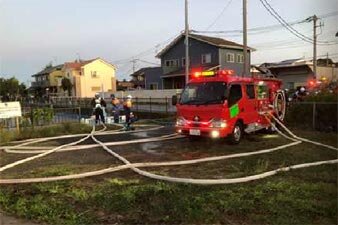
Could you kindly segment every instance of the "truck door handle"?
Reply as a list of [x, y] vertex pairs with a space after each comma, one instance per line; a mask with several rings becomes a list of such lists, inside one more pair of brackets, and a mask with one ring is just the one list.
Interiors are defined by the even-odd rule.
[[244, 108], [241, 108], [241, 112], [244, 112]]

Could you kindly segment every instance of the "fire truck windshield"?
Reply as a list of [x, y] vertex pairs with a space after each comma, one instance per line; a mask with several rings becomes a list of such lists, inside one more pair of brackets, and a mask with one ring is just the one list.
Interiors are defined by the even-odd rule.
[[212, 104], [222, 104], [226, 100], [227, 92], [227, 84], [224, 82], [205, 82], [203, 83], [191, 83], [187, 85], [182, 93], [181, 97], [180, 104], [203, 105]]

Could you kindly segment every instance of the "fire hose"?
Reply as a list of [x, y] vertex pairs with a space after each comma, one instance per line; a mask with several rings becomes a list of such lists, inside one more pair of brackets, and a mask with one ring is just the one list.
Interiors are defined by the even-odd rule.
[[[278, 174], [280, 172], [290, 171], [291, 170], [316, 166], [327, 164], [334, 164], [338, 163], [338, 159], [314, 162], [295, 165], [284, 167], [259, 174], [239, 178], [223, 179], [201, 179], [181, 178], [159, 175], [139, 169], [139, 168], [144, 167], [166, 166], [185, 165], [220, 160], [249, 156], [267, 153], [290, 147], [302, 143], [301, 139], [305, 140], [310, 143], [315, 144], [332, 149], [337, 150], [335, 147], [323, 144], [298, 137], [289, 130], [287, 131], [293, 138], [289, 137], [281, 132], [273, 123], [270, 124], [284, 137], [293, 141], [292, 143], [285, 145], [276, 147], [271, 149], [267, 149], [253, 152], [241, 153], [229, 155], [203, 158], [199, 159], [178, 161], [151, 163], [130, 163], [128, 160], [116, 153], [94, 137], [94, 131], [89, 134], [92, 139], [112, 155], [122, 161], [125, 165], [118, 166], [96, 171], [86, 172], [86, 173], [52, 177], [20, 179], [1, 179], [0, 184], [28, 183], [39, 182], [45, 182], [61, 180], [77, 179], [87, 177], [100, 175], [125, 169], [130, 169], [143, 176], [154, 179], [173, 182], [208, 185], [213, 184], [222, 184], [241, 183], [261, 179]], [[271, 116], [279, 125], [279, 121], [272, 115]]]

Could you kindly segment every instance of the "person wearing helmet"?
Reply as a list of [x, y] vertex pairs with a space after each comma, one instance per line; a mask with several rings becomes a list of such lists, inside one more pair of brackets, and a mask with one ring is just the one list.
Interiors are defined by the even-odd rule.
[[93, 108], [93, 113], [95, 116], [95, 123], [98, 124], [100, 120], [103, 124], [105, 123], [104, 112], [104, 108], [106, 107], [106, 103], [103, 98], [101, 98], [99, 93], [96, 93], [95, 96], [95, 98], [93, 98], [91, 104]]
[[111, 95], [112, 101], [112, 111], [114, 118], [114, 123], [119, 123], [119, 118], [121, 107], [119, 99], [113, 94]]
[[130, 95], [128, 95], [125, 102], [124, 102], [123, 106], [126, 118], [126, 121], [125, 126], [126, 130], [130, 130], [130, 125], [132, 121], [131, 120], [131, 116], [133, 115], [131, 111], [132, 105], [132, 96]]

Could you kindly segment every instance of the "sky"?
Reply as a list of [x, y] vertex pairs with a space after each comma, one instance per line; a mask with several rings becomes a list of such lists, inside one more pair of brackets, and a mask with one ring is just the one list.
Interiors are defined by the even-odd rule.
[[[132, 59], [138, 59], [135, 64], [136, 69], [147, 66], [155, 66], [160, 61], [154, 56], [184, 29], [184, 0], [45, 0], [0, 0], [0, 76], [7, 78], [14, 76], [22, 82], [28, 82], [32, 80], [32, 75], [40, 71], [51, 61], [54, 65], [60, 64], [77, 59], [89, 59], [100, 57], [116, 65], [118, 79], [129, 79], [129, 75], [133, 69]], [[248, 39], [248, 45], [256, 49], [252, 56], [252, 63], [275, 62], [288, 59], [312, 57], [312, 45], [299, 39], [284, 28], [255, 33], [249, 32]], [[242, 29], [242, 0], [189, 0], [189, 21], [190, 29], [198, 31], [225, 31]], [[283, 19], [289, 22], [301, 21], [315, 14], [319, 16], [338, 11], [338, 0], [267, 0]], [[248, 0], [248, 28], [261, 27], [278, 24], [277, 20], [271, 16], [258, 0]], [[338, 31], [337, 21], [338, 15], [321, 19], [324, 26], [318, 29], [320, 41], [338, 41], [335, 35]], [[338, 62], [338, 45], [325, 46], [321, 45], [318, 48], [318, 56], [327, 55]], [[312, 38], [313, 23], [302, 23], [293, 26], [297, 31]], [[225, 33], [207, 34], [242, 43], [242, 34], [238, 33]]]

